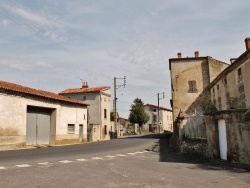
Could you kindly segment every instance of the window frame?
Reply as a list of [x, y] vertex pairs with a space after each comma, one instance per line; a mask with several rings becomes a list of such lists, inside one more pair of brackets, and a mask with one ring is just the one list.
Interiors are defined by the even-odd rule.
[[75, 124], [67, 124], [67, 133], [70, 134], [75, 134]]
[[189, 88], [188, 93], [197, 93], [198, 92], [197, 88], [197, 84], [195, 80], [192, 80], [188, 81], [188, 84]]

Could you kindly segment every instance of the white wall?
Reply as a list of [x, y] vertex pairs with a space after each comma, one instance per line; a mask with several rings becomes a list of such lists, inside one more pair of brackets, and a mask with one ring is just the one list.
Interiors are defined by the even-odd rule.
[[[84, 138], [87, 138], [87, 118], [85, 119], [83, 118], [84, 114], [87, 114], [87, 108], [84, 106], [77, 106], [73, 104], [65, 105], [61, 105], [60, 103], [56, 103], [48, 100], [44, 100], [32, 98], [26, 98], [4, 94], [0, 93], [0, 114], [1, 112], [0, 119], [0, 145], [9, 144], [25, 144], [26, 140], [26, 122], [27, 106], [34, 106], [55, 109], [55, 120], [53, 121], [56, 127], [55, 132], [56, 139], [54, 142], [61, 139], [72, 138], [79, 138], [79, 124], [83, 124], [83, 134]], [[67, 130], [67, 126], [70, 122], [70, 124], [75, 124], [75, 134], [68, 135]]]
[[[89, 124], [96, 125], [100, 124], [100, 136], [99, 140], [106, 140], [110, 139], [110, 136], [109, 131], [111, 131], [110, 114], [110, 92], [111, 91], [107, 90], [105, 92], [81, 93], [63, 94], [63, 95], [71, 98], [77, 100], [82, 101], [90, 105], [88, 106], [89, 118]], [[108, 110], [107, 111], [107, 116], [108, 117], [104, 118], [104, 109]], [[107, 134], [105, 134], [105, 125], [107, 125]], [[83, 100], [85, 96], [86, 100]]]

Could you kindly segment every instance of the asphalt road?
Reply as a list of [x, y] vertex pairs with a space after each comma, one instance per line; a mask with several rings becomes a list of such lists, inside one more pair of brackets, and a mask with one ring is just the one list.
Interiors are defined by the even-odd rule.
[[200, 160], [187, 158], [181, 155], [174, 154], [168, 151], [168, 139], [163, 135], [149, 135], [141, 137], [131, 137], [123, 139], [117, 139], [109, 141], [56, 147], [10, 151], [4, 151], [0, 152], [0, 187], [61, 187], [133, 187], [160, 187], [242, 187], [250, 187], [250, 172], [246, 170], [212, 164]]

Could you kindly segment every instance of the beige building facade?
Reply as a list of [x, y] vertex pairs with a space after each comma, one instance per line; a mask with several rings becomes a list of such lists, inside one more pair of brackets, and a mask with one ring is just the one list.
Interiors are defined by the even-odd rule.
[[50, 145], [71, 143], [86, 142], [87, 140], [87, 117], [83, 118], [87, 115], [87, 104], [46, 91], [39, 90], [4, 81], [0, 81], [0, 113], [1, 111], [0, 120], [0, 145]]
[[[161, 132], [159, 133], [168, 132], [172, 132], [173, 130], [173, 123], [172, 114], [172, 110], [163, 107], [159, 107], [159, 118], [158, 115], [158, 106], [150, 104], [145, 104], [144, 107], [145, 112], [150, 116], [149, 120], [143, 127], [146, 131], [153, 132]], [[159, 123], [158, 125], [158, 121], [159, 119]]]
[[188, 57], [182, 58], [182, 54], [178, 52], [178, 58], [169, 59], [169, 66], [171, 77], [172, 98], [171, 103], [173, 111], [174, 131], [175, 135], [181, 139], [183, 137], [189, 137], [206, 138], [206, 129], [204, 121], [203, 110], [202, 105], [202, 101], [209, 93], [207, 87], [214, 78], [229, 65], [222, 62], [214, 59], [208, 56], [206, 57], [200, 57], [198, 51], [196, 51], [194, 57]]
[[250, 38], [245, 38], [246, 50], [242, 55], [235, 59], [232, 58], [231, 65], [219, 74], [208, 87], [210, 91], [211, 99], [211, 104], [215, 106], [214, 111], [211, 111], [206, 114], [206, 120], [209, 152], [210, 156], [218, 157], [222, 159], [241, 163], [250, 164], [250, 111], [249, 113], [250, 105], [250, 73], [249, 75], [250, 67]]
[[110, 119], [110, 88], [109, 86], [93, 87], [89, 87], [87, 82], [84, 82], [82, 87], [80, 88], [75, 88], [67, 89], [59, 93], [59, 94], [76, 100], [85, 102], [89, 104], [88, 111], [88, 137], [89, 141], [94, 141], [109, 140], [111, 135], [110, 132], [113, 132], [114, 127], [111, 126]]

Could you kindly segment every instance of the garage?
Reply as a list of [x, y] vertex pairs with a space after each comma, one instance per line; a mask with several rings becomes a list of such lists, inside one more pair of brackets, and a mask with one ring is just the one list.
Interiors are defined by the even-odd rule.
[[27, 118], [26, 137], [26, 144], [29, 145], [48, 145], [50, 144], [51, 126], [51, 117], [52, 109], [47, 108], [43, 108], [39, 107], [28, 106], [27, 109]]

